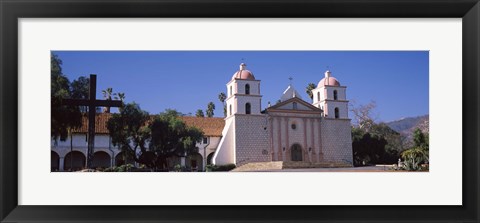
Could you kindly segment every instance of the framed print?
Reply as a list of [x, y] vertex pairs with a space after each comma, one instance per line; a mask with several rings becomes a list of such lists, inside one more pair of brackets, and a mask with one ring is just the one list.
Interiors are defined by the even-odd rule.
[[[239, 221], [272, 222], [363, 222], [367, 221], [414, 222], [478, 222], [479, 196], [478, 109], [479, 1], [321, 1], [163, 1], [38, 1], [1, 1], [2, 21], [0, 142], [1, 190], [0, 215], [2, 222], [103, 222]], [[390, 157], [389, 166], [357, 167], [386, 160], [388, 156], [361, 156], [353, 134], [348, 116], [349, 99], [370, 92], [379, 96], [389, 91], [397, 93], [386, 107], [406, 113], [410, 109], [423, 107], [430, 116], [429, 135], [417, 134], [410, 154], [422, 154], [422, 161], [396, 160], [400, 155]], [[65, 63], [57, 62], [65, 72], [84, 75], [98, 73], [88, 78], [89, 100], [63, 100], [61, 105], [90, 106], [78, 127], [65, 132], [59, 127], [58, 136], [69, 134], [70, 142], [57, 142], [48, 136], [48, 128], [53, 133], [56, 127], [48, 117], [55, 112], [53, 95], [58, 95], [48, 77], [54, 68], [48, 66], [57, 56]], [[192, 115], [181, 115], [190, 135], [172, 152], [177, 158], [162, 156], [162, 138], [155, 134], [171, 114], [170, 107]], [[113, 123], [117, 114], [139, 114], [137, 105], [149, 105], [141, 99], [163, 100], [165, 107], [147, 109], [160, 115], [143, 115], [136, 131], [126, 132], [122, 116]], [[225, 92], [224, 117], [212, 118], [215, 102], [203, 111], [197, 103], [201, 95]], [[278, 161], [284, 166], [277, 171], [198, 173], [226, 168], [262, 168], [259, 161], [272, 165]], [[224, 79], [215, 78], [221, 63], [241, 65]], [[139, 141], [148, 141], [151, 153], [129, 152], [128, 146]], [[299, 82], [319, 84], [310, 89], [311, 96], [300, 87], [294, 88]], [[328, 172], [315, 172], [322, 164], [338, 168]], [[307, 78], [296, 73], [308, 73], [309, 69], [323, 72]], [[183, 88], [180, 101], [170, 94]], [[193, 150], [192, 140], [204, 146], [202, 150]], [[279, 101], [269, 93], [283, 91]], [[336, 76], [335, 69], [352, 75]], [[137, 172], [118, 173], [123, 167]], [[103, 88], [106, 100], [99, 99]], [[404, 74], [393, 74], [402, 69]], [[125, 141], [136, 137], [140, 140]]]

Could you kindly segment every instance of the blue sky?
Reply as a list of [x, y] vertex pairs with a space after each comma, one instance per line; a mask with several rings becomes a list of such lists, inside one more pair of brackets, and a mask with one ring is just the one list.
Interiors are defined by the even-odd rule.
[[323, 77], [327, 67], [343, 86], [347, 86], [347, 99], [362, 105], [374, 100], [377, 105], [375, 115], [378, 121], [390, 121], [406, 117], [429, 114], [429, 51], [54, 51], [63, 62], [63, 72], [71, 81], [81, 76], [97, 73], [97, 98], [102, 98], [101, 90], [112, 87], [114, 92], [125, 92], [127, 102], [136, 102], [145, 110], [152, 114], [161, 112], [170, 107], [186, 114], [190, 113], [194, 114], [197, 109], [206, 109], [208, 102], [213, 101], [216, 105], [215, 116], [223, 117], [222, 105], [218, 99], [218, 94], [226, 91], [226, 84], [238, 69], [242, 59], [247, 65], [247, 69], [253, 72], [256, 78], [261, 80], [262, 108], [266, 107], [268, 102], [275, 103], [289, 84], [289, 77], [293, 78], [293, 85], [307, 102], [311, 102], [304, 89], [309, 82], [317, 84]]

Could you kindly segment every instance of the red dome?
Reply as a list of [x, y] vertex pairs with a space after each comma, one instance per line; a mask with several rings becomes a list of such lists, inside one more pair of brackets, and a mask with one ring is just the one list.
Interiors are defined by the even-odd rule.
[[326, 77], [324, 78], [319, 82], [317, 87], [328, 86], [340, 86], [340, 84], [338, 80], [336, 78], [332, 77]]
[[232, 77], [232, 79], [238, 79], [251, 80], [255, 80], [255, 78], [252, 72], [248, 70], [244, 69], [246, 68], [246, 64], [242, 63], [241, 63], [239, 67], [239, 69]]
[[251, 80], [255, 80], [255, 78], [252, 72], [248, 70], [240, 70], [236, 72], [232, 77], [232, 79], [238, 79]]

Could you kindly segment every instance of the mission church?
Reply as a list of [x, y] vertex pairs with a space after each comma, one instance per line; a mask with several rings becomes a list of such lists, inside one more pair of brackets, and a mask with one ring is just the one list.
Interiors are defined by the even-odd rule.
[[[207, 164], [223, 165], [232, 163], [238, 166], [254, 162], [289, 161], [311, 163], [336, 163], [345, 166], [352, 166], [353, 161], [351, 131], [351, 124], [348, 115], [348, 101], [346, 97], [346, 86], [342, 86], [338, 80], [332, 76], [331, 71], [326, 71], [324, 76], [318, 83], [317, 87], [312, 90], [313, 98], [313, 103], [305, 102], [291, 83], [282, 94], [279, 102], [262, 110], [261, 103], [261, 81], [256, 79], [253, 73], [246, 69], [246, 64], [242, 63], [238, 71], [234, 73], [231, 79], [227, 84], [227, 96], [226, 101], [227, 113], [225, 118], [192, 117], [186, 116], [180, 118], [188, 125], [197, 127], [203, 131], [205, 136], [202, 141], [197, 143], [198, 153], [191, 154], [186, 157], [173, 157], [169, 162], [171, 167], [178, 164], [192, 170], [203, 171]], [[52, 140], [51, 147], [51, 167], [52, 171], [74, 170], [83, 168], [86, 162], [88, 121], [84, 117], [83, 126], [73, 132], [72, 139], [68, 138], [65, 142]], [[111, 115], [107, 113], [96, 114], [95, 123], [95, 146], [93, 160], [93, 166], [103, 168], [120, 165], [124, 163], [136, 164], [130, 160], [124, 160], [121, 150], [112, 145], [106, 124]]]

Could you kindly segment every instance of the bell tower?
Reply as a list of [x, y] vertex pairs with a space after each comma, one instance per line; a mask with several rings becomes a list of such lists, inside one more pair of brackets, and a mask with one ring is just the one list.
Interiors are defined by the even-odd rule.
[[348, 119], [348, 100], [346, 100], [346, 86], [341, 86], [339, 82], [336, 78], [332, 77], [331, 73], [328, 69], [325, 73], [325, 77], [318, 83], [317, 88], [312, 90], [313, 96], [313, 105], [323, 110], [324, 117], [332, 119]]
[[241, 63], [238, 71], [234, 73], [231, 80], [227, 84], [227, 97], [226, 101], [227, 109], [227, 117], [237, 114], [243, 114], [247, 115], [252, 114], [257, 115], [261, 114], [261, 100], [262, 96], [260, 94], [260, 80], [256, 80], [252, 72], [246, 69], [246, 64]]

